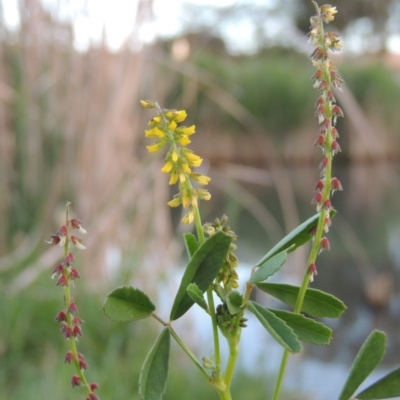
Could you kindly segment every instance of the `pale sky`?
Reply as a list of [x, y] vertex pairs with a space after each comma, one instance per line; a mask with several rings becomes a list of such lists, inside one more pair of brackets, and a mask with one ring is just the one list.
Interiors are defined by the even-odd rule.
[[[104, 32], [106, 36], [106, 42], [110, 49], [117, 51], [127, 39], [130, 39], [130, 45], [134, 48], [140, 48], [142, 42], [150, 43], [160, 36], [170, 37], [179, 33], [185, 16], [182, 6], [185, 3], [216, 7], [232, 7], [247, 4], [266, 4], [272, 7], [280, 0], [153, 0], [155, 19], [150, 23], [142, 24], [140, 30], [137, 30], [136, 19], [139, 0], [41, 0], [45, 8], [61, 19], [72, 20], [75, 36], [75, 47], [80, 50], [86, 50], [93, 43], [100, 43]], [[254, 25], [250, 19], [244, 18], [234, 24], [226, 23], [219, 32], [227, 41], [238, 48], [231, 48], [232, 51], [251, 53], [256, 50], [256, 33]], [[0, 0], [3, 8], [4, 19], [9, 27], [17, 27], [19, 23], [18, 0]], [[278, 20], [270, 19], [265, 26], [265, 30], [268, 37], [274, 37], [283, 29], [288, 32], [290, 21], [282, 19]], [[386, 45], [391, 52], [400, 53], [400, 35], [391, 35]], [[348, 50], [361, 48], [359, 43], [361, 39], [358, 34], [351, 34], [345, 44]], [[368, 29], [368, 24], [363, 25]]]

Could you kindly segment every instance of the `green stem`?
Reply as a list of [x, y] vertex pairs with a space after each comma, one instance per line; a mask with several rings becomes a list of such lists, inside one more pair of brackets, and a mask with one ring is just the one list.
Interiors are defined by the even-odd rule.
[[210, 286], [207, 290], [207, 297], [210, 315], [212, 323], [213, 338], [214, 344], [215, 361], [216, 367], [215, 374], [216, 374], [215, 378], [217, 381], [221, 379], [221, 360], [218, 329], [217, 323], [212, 289]]
[[211, 378], [207, 372], [198, 360], [197, 358], [193, 353], [182, 340], [174, 330], [171, 325], [167, 324], [165, 324], [169, 329], [172, 336], [178, 344], [193, 362], [196, 366], [207, 379], [207, 380], [211, 381]]
[[229, 349], [229, 353], [230, 351], [229, 358], [227, 364], [224, 380], [227, 386], [227, 389], [229, 392], [232, 381], [234, 371], [239, 351], [238, 350], [238, 344], [240, 340], [240, 329], [241, 328], [237, 329], [238, 335], [233, 337], [229, 340], [228, 339]]

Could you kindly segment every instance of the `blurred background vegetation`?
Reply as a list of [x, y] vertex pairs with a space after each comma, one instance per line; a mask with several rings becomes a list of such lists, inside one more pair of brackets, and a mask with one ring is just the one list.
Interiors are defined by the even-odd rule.
[[[136, 398], [139, 368], [158, 330], [152, 320], [132, 325], [116, 325], [103, 318], [101, 307], [105, 295], [113, 286], [132, 283], [157, 298], [155, 282], [179, 275], [182, 253], [180, 215], [165, 205], [175, 192], [168, 187], [167, 177], [158, 173], [163, 159], [146, 155], [143, 131], [152, 113], [138, 107], [139, 98], [157, 100], [162, 106], [188, 110], [188, 123], [198, 126], [192, 148], [205, 159], [204, 172], [211, 177], [212, 202], [202, 205], [203, 221], [209, 221], [227, 212], [232, 228], [239, 234], [238, 253], [244, 268], [262, 256], [273, 243], [315, 212], [311, 202], [321, 154], [312, 146], [317, 128], [313, 108], [317, 95], [309, 79], [313, 72], [305, 35], [313, 10], [308, 1], [232, 2], [226, 7], [183, 1], [175, 11], [180, 22], [172, 35], [156, 35], [159, 2], [137, 1], [131, 34], [117, 50], [109, 47], [106, 34], [83, 49], [76, 46], [77, 36], [73, 18], [64, 18], [61, 11], [71, 2], [20, 0], [17, 10], [18, 24], [10, 27], [4, 11], [7, 0], [0, 3], [0, 388], [0, 399], [72, 399], [81, 395], [69, 388], [72, 368], [63, 364], [66, 346], [53, 319], [62, 306], [62, 294], [50, 279], [52, 269], [60, 257], [60, 249], [46, 247], [44, 240], [62, 224], [66, 201], [72, 201], [72, 211], [83, 220], [89, 233], [85, 241], [87, 251], [80, 253], [76, 264], [83, 278], [76, 285], [74, 295], [85, 323], [81, 348], [89, 362], [89, 379], [101, 383], [101, 398]], [[339, 12], [331, 29], [342, 31], [346, 51], [333, 57], [347, 85], [336, 95], [346, 117], [338, 126], [343, 153], [335, 157], [334, 170], [346, 189], [332, 198], [338, 212], [330, 234], [333, 252], [320, 258], [315, 286], [339, 296], [350, 307], [341, 321], [334, 324], [334, 344], [326, 349], [306, 347], [306, 355], [327, 362], [350, 363], [355, 350], [373, 327], [385, 330], [389, 335], [387, 363], [398, 363], [400, 304], [400, 214], [399, 209], [400, 135], [400, 44], [399, 34], [400, 0], [336, 2]], [[187, 359], [175, 348], [166, 399], [187, 398], [217, 398], [210, 388], [203, 384], [192, 367], [178, 369], [174, 359], [185, 364]], [[241, 369], [236, 389], [237, 399], [265, 399], [271, 389], [264, 370], [257, 374]], [[307, 248], [293, 254], [282, 278], [297, 281], [306, 261]], [[143, 32], [151, 31], [153, 37], [143, 43]], [[300, 397], [286, 393], [286, 400]], [[77, 17], [86, 13], [84, 4]]]

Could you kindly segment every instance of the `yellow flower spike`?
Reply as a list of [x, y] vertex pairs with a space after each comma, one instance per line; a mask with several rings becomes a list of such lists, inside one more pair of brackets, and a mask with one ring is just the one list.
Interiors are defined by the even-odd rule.
[[148, 100], [140, 100], [141, 105], [146, 108], [154, 108], [156, 107], [156, 103]]
[[191, 167], [199, 167], [202, 163], [203, 159], [200, 157], [192, 153], [189, 153], [189, 152], [185, 154], [185, 158], [186, 158], [188, 162]]
[[165, 132], [164, 132], [157, 127], [155, 127], [149, 130], [145, 130], [145, 136], [151, 138], [161, 138], [165, 136]]
[[177, 162], [178, 158], [178, 153], [174, 150], [172, 153], [171, 157], [173, 161], [173, 162]]
[[192, 179], [201, 185], [208, 185], [209, 181], [210, 183], [211, 178], [204, 175], [203, 175], [196, 173], [192, 173], [190, 176]]
[[161, 121], [161, 117], [162, 116], [158, 115], [154, 117], [153, 117], [151, 121], [147, 124], [150, 126], [154, 126], [160, 123]]
[[183, 217], [181, 221], [186, 224], [191, 224], [193, 222], [194, 218], [194, 214], [190, 209], [187, 214]]
[[182, 198], [182, 204], [185, 209], [188, 205], [189, 205], [191, 200], [189, 196], [188, 197], [187, 193], [184, 193], [183, 197]]
[[171, 173], [169, 183], [169, 185], [173, 185], [173, 184], [177, 183], [179, 177], [178, 174], [174, 173]]
[[164, 112], [165, 117], [171, 121], [172, 120], [178, 115], [178, 112], [175, 110], [171, 110]]
[[197, 194], [200, 199], [207, 201], [211, 199], [211, 195], [207, 190], [203, 189], [196, 189]]
[[187, 174], [191, 174], [192, 171], [191, 170], [188, 164], [186, 163], [182, 163], [182, 171]]
[[173, 131], [176, 129], [177, 125], [178, 124], [174, 121], [172, 121], [168, 124], [168, 128], [172, 130]]
[[185, 110], [180, 110], [175, 113], [178, 115], [174, 116], [174, 122], [175, 120], [178, 124], [179, 123], [185, 120], [187, 116], [187, 114]]
[[195, 133], [195, 125], [191, 125], [193, 126], [187, 127], [183, 126], [176, 128], [175, 132], [179, 134], [186, 135], [191, 135]]
[[180, 173], [179, 176], [180, 183], [184, 183], [186, 180], [185, 174], [184, 173]]
[[179, 196], [176, 196], [178, 197], [175, 197], [170, 201], [167, 203], [170, 207], [177, 207], [181, 204], [181, 200]]
[[164, 173], [170, 173], [172, 169], [174, 164], [172, 160], [168, 160], [164, 165], [162, 169], [161, 167], [161, 171]]
[[192, 195], [191, 199], [190, 201], [192, 206], [197, 208], [198, 206], [197, 197], [196, 195]]
[[154, 153], [159, 151], [159, 150], [165, 145], [161, 142], [154, 143], [156, 144], [146, 146], [147, 149], [150, 153]]
[[187, 137], [189, 136], [184, 135], [180, 137], [177, 141], [180, 145], [185, 146], [191, 143], [191, 140]]

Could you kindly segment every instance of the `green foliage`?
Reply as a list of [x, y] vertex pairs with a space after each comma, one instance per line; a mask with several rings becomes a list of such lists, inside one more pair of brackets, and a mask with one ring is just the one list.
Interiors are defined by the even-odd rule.
[[[256, 265], [258, 267], [262, 265], [270, 258], [286, 249], [288, 252], [292, 252], [299, 247], [304, 244], [311, 240], [312, 236], [311, 231], [316, 228], [319, 218], [319, 214], [317, 214], [307, 220], [292, 231], [281, 240], [271, 249], [267, 253]], [[331, 219], [335, 215], [336, 211], [332, 210], [330, 214]]]
[[187, 288], [187, 292], [191, 299], [198, 305], [202, 308], [207, 311], [208, 307], [207, 303], [204, 298], [203, 293], [196, 284], [197, 283], [190, 283]]
[[214, 280], [228, 252], [231, 241], [230, 237], [221, 232], [217, 232], [202, 244], [196, 251], [191, 258], [182, 278], [181, 283], [173, 304], [170, 316], [170, 320], [176, 320], [186, 313], [194, 303], [186, 290], [190, 283], [195, 283], [203, 293], [204, 293]]
[[147, 356], [142, 368], [139, 380], [139, 392], [142, 400], [160, 400], [165, 391], [168, 375], [168, 369], [170, 349], [170, 333], [169, 328], [164, 328], [160, 334]]
[[386, 345], [386, 336], [383, 332], [377, 331], [373, 331], [366, 340], [360, 350], [351, 368], [349, 375], [338, 399], [341, 400], [348, 400], [354, 393], [361, 384], [381, 362], [385, 353]]
[[383, 377], [376, 382], [365, 389], [356, 396], [357, 399], [369, 400], [378, 399], [385, 399], [389, 398], [400, 397], [400, 368], [398, 368]]
[[288, 252], [285, 250], [275, 255], [261, 264], [257, 271], [250, 277], [249, 283], [255, 284], [256, 283], [261, 282], [265, 280], [276, 272], [282, 267], [286, 260]]
[[256, 303], [251, 301], [248, 305], [248, 309], [254, 314], [264, 327], [278, 343], [282, 345], [286, 349], [293, 353], [297, 353], [301, 351], [302, 347], [293, 329], [283, 320], [278, 317], [272, 312], [267, 309]]
[[[338, 318], [347, 308], [342, 301], [329, 294], [316, 289], [312, 289], [308, 288], [306, 292], [304, 302], [302, 307], [302, 311], [312, 316], [321, 318], [325, 317], [332, 318]], [[257, 287], [267, 293], [277, 298], [290, 306], [294, 306], [299, 292], [300, 287], [285, 284], [265, 283], [258, 283]]]
[[154, 304], [150, 300], [146, 294], [139, 290], [131, 287], [119, 287], [121, 288], [114, 289], [107, 297], [103, 307], [105, 315], [112, 320], [122, 322], [133, 321], [149, 317], [154, 312], [156, 308]]
[[269, 311], [273, 313], [279, 318], [285, 321], [288, 326], [292, 328], [294, 332], [300, 340], [318, 345], [329, 345], [332, 334], [332, 330], [323, 324], [315, 321], [300, 314], [295, 313], [286, 311], [272, 309], [268, 308]]

